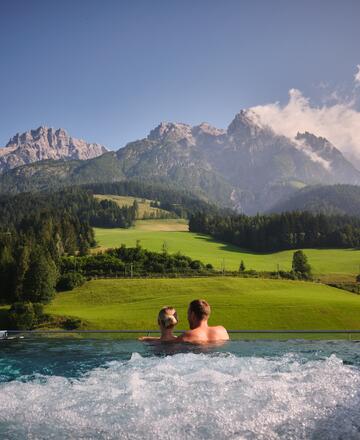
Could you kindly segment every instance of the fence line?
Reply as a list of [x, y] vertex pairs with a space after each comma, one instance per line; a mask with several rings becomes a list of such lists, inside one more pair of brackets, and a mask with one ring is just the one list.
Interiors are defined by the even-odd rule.
[[[33, 334], [37, 335], [46, 334], [70, 334], [74, 333], [87, 334], [110, 334], [114, 333], [125, 334], [138, 334], [142, 333], [151, 334], [157, 334], [161, 332], [158, 330], [78, 330], [73, 330], [5, 330], [9, 334]], [[360, 329], [355, 330], [228, 330], [228, 333], [233, 334], [360, 334]], [[182, 333], [187, 330], [174, 330], [174, 333]]]

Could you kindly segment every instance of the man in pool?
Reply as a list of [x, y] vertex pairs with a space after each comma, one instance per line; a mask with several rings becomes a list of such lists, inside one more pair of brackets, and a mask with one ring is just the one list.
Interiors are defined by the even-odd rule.
[[210, 316], [211, 310], [210, 306], [207, 301], [200, 299], [191, 301], [188, 310], [188, 318], [190, 329], [177, 338], [176, 342], [199, 343], [214, 343], [229, 340], [229, 334], [223, 326], [208, 326], [208, 320]]

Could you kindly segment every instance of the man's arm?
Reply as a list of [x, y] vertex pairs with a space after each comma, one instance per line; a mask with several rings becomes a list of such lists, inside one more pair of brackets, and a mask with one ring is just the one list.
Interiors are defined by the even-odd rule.
[[143, 342], [158, 341], [161, 339], [158, 337], [142, 336], [143, 337], [139, 337], [138, 340]]

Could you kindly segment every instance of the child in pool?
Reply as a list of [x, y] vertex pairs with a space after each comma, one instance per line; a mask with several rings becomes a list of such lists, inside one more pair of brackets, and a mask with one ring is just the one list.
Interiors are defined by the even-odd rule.
[[178, 321], [177, 313], [174, 307], [166, 306], [161, 309], [158, 315], [158, 323], [161, 333], [161, 337], [142, 337], [138, 339], [146, 342], [173, 342], [178, 338], [173, 335], [173, 328], [177, 325]]

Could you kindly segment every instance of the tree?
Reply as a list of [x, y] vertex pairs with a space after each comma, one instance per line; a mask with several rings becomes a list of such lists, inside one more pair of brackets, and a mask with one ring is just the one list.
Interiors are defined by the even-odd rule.
[[133, 210], [135, 218], [139, 218], [139, 204], [136, 198], [133, 203]]
[[85, 279], [85, 278], [81, 273], [77, 272], [67, 272], [69, 273], [65, 273], [60, 277], [58, 282], [56, 288], [59, 291], [69, 291], [84, 284], [86, 280]]
[[168, 252], [168, 245], [167, 241], [164, 241], [162, 245], [162, 252], [165, 254], [169, 253]]
[[297, 250], [299, 251], [294, 252], [293, 256], [292, 265], [292, 269], [296, 274], [302, 278], [307, 279], [311, 278], [311, 267], [309, 263], [308, 262], [307, 257], [302, 250]]
[[243, 260], [242, 259], [239, 267], [239, 272], [244, 272], [246, 268]]
[[55, 263], [51, 258], [41, 247], [37, 246], [32, 250], [30, 257], [30, 263], [24, 279], [22, 296], [24, 300], [35, 302], [41, 302], [45, 303], [50, 301], [53, 297], [55, 293], [55, 287], [58, 276], [58, 272]]
[[3, 302], [8, 301], [12, 299], [15, 285], [15, 267], [16, 269], [15, 262], [10, 247], [5, 245], [6, 246], [0, 247], [0, 282], [1, 288], [0, 299], [0, 303]]
[[31, 302], [15, 302], [11, 307], [9, 311], [9, 315], [8, 315], [10, 327], [19, 330], [27, 330], [32, 328], [36, 319], [36, 317], [33, 305]]
[[25, 243], [17, 249], [16, 262], [16, 266], [15, 287], [14, 300], [23, 300], [23, 285], [26, 274], [29, 268], [31, 248], [29, 243]]

